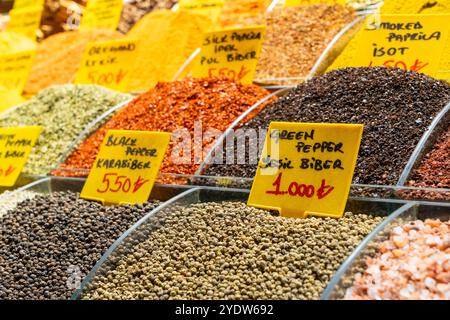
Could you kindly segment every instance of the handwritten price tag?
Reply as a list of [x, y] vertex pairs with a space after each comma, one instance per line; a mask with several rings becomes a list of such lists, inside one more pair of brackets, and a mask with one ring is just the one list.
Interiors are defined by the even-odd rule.
[[94, 165], [90, 172], [81, 194], [82, 198], [100, 201], [104, 203], [126, 204], [141, 204], [147, 201], [163, 159], [170, 140], [171, 133], [142, 131], [109, 130], [102, 144]]
[[86, 48], [81, 65], [76, 75], [74, 83], [81, 84], [98, 84], [116, 90], [125, 91], [130, 80], [130, 69], [133, 65], [137, 48], [137, 41], [133, 40], [113, 40], [111, 41], [106, 41], [89, 43]]
[[36, 142], [42, 129], [41, 127], [33, 126], [28, 127], [0, 128], [0, 186], [12, 186], [14, 185], [22, 170], [32, 149]]
[[116, 30], [119, 22], [122, 10], [123, 4], [123, 0], [89, 0], [83, 13], [83, 17], [81, 18], [80, 29], [105, 29]]
[[179, 6], [180, 10], [185, 10], [201, 14], [208, 15], [214, 23], [216, 22], [220, 14], [226, 0], [179, 0]]
[[15, 32], [22, 34], [31, 39], [34, 40], [36, 39], [36, 32], [39, 27], [42, 13], [43, 9], [42, 5], [40, 6], [36, 6], [20, 8], [14, 9], [9, 12], [10, 20], [6, 27], [7, 31]]
[[305, 217], [309, 215], [337, 217], [341, 217], [344, 212], [358, 154], [359, 147], [364, 125], [344, 124], [300, 123], [272, 122], [269, 127], [261, 157], [248, 201], [248, 205], [261, 208], [279, 210], [281, 215], [289, 217]]
[[391, 14], [387, 15], [374, 15], [370, 16], [366, 19], [364, 28], [360, 32], [364, 34], [357, 34], [362, 40], [352, 62], [352, 66], [380, 66], [402, 68], [400, 69], [420, 72], [431, 76], [435, 76], [448, 38], [450, 15], [400, 15]]
[[35, 54], [35, 49], [30, 51], [24, 51], [16, 53], [0, 55], [0, 86], [4, 87], [11, 90], [14, 90], [21, 93], [22, 92], [29, 75], [34, 58]]
[[244, 84], [252, 84], [261, 49], [265, 30], [265, 26], [254, 26], [252, 27], [225, 29], [206, 33], [197, 62], [194, 67], [192, 73], [193, 77], [208, 77], [217, 76], [226, 77]]

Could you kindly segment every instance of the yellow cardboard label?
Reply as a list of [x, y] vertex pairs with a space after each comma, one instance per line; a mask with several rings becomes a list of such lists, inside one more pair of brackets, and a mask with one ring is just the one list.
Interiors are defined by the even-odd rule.
[[13, 9], [27, 8], [30, 7], [38, 6], [43, 7], [44, 3], [44, 0], [14, 0]]
[[123, 4], [123, 0], [89, 0], [84, 11], [82, 16], [80, 25], [80, 29], [105, 29], [116, 30], [119, 22], [122, 10]]
[[104, 86], [114, 90], [125, 91], [130, 80], [131, 75], [130, 68], [132, 68], [137, 48], [137, 41], [133, 40], [113, 40], [111, 41], [93, 42], [88, 44], [85, 50], [81, 64], [76, 74], [74, 83], [79, 84], [96, 84]]
[[343, 215], [351, 184], [364, 125], [352, 124], [297, 123], [277, 122], [272, 122], [269, 127], [264, 146], [248, 201], [248, 205], [260, 208], [278, 210], [282, 216], [291, 217], [305, 217], [309, 215], [333, 217], [337, 218]]
[[11, 90], [15, 90], [20, 93], [22, 92], [29, 75], [34, 58], [35, 54], [35, 50], [29, 50], [11, 54], [6, 54], [0, 55], [0, 86], [4, 87]]
[[6, 30], [12, 32], [20, 33], [31, 39], [36, 40], [36, 32], [39, 28], [43, 7], [41, 6], [34, 6], [30, 7], [14, 9], [9, 12], [10, 20], [7, 25]]
[[216, 22], [220, 14], [226, 0], [179, 0], [179, 6], [180, 10], [189, 10], [189, 11], [209, 16], [213, 22]]
[[285, 0], [284, 5], [285, 6], [294, 6], [312, 4], [338, 4], [345, 5], [347, 2], [347, 0]]
[[18, 178], [27, 159], [41, 132], [42, 128], [35, 126], [30, 126], [28, 127], [0, 128], [0, 186], [13, 186]]
[[214, 76], [225, 77], [238, 81], [244, 84], [252, 84], [260, 53], [265, 31], [265, 26], [252, 26], [241, 28], [228, 28], [206, 33], [204, 39], [199, 56], [192, 72], [193, 77], [210, 77]]
[[93, 167], [89, 175], [81, 193], [82, 198], [100, 201], [104, 203], [123, 204], [141, 204], [146, 202], [151, 191], [169, 143], [171, 135], [171, 133], [142, 131], [109, 130], [101, 146]]
[[441, 59], [448, 36], [450, 15], [400, 15], [390, 14], [388, 15], [371, 15], [366, 19], [364, 27], [360, 32], [364, 33], [362, 42], [359, 46], [352, 61], [352, 66], [377, 66], [394, 67], [424, 73], [431, 76], [435, 76]]

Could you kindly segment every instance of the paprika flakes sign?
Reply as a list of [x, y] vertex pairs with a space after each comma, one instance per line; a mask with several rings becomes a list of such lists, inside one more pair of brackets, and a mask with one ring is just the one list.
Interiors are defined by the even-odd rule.
[[96, 84], [104, 86], [114, 90], [122, 91], [126, 91], [131, 75], [130, 69], [133, 67], [137, 45], [137, 41], [133, 40], [111, 40], [89, 43], [86, 47], [81, 64], [76, 74], [74, 83], [79, 84]]
[[30, 126], [28, 127], [22, 127], [0, 128], [0, 186], [13, 186], [20, 174], [24, 165], [38, 138], [43, 128], [36, 126]]
[[353, 176], [363, 130], [363, 125], [355, 124], [294, 123], [282, 122], [272, 122], [269, 127], [264, 146], [248, 201], [248, 205], [260, 208], [278, 210], [282, 216], [291, 217], [305, 217], [309, 215], [333, 217], [337, 218], [343, 215]]
[[141, 204], [147, 201], [163, 159], [171, 137], [171, 133], [143, 131], [109, 130], [104, 139], [81, 193], [81, 197], [87, 199], [100, 201], [104, 203], [123, 204]]
[[252, 26], [241, 28], [230, 28], [209, 32], [205, 34], [200, 53], [192, 72], [193, 77], [223, 77], [240, 82], [243, 84], [251, 84], [253, 80], [259, 58], [264, 36], [265, 26]]
[[391, 14], [387, 15], [374, 15], [370, 16], [366, 19], [364, 27], [361, 31], [362, 40], [352, 60], [352, 66], [379, 66], [392, 67], [419, 72], [432, 76], [436, 74], [442, 57], [449, 32], [449, 26], [448, 22], [450, 19], [450, 14], [440, 15], [400, 15]]

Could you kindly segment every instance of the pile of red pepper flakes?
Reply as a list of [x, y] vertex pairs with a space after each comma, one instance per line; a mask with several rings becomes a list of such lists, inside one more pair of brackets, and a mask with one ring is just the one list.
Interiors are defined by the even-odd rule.
[[[178, 153], [180, 140], [173, 136], [161, 168], [161, 173], [184, 174], [194, 174], [199, 165], [199, 159], [193, 157], [199, 154], [194, 152], [194, 122], [201, 123], [203, 157], [212, 145], [216, 137], [205, 139], [205, 132], [213, 128], [222, 132], [239, 116], [257, 102], [268, 95], [270, 91], [255, 85], [243, 85], [226, 79], [214, 78], [186, 78], [179, 81], [158, 83], [153, 89], [137, 97], [83, 142], [79, 146], [53, 174], [57, 176], [87, 176], [87, 170], [93, 165], [100, 145], [109, 129], [175, 132], [173, 131], [189, 133], [191, 140], [190, 155], [181, 153], [190, 164], [176, 164], [172, 162], [172, 151], [175, 146]], [[272, 98], [258, 107], [246, 120], [248, 120], [276, 98]]]

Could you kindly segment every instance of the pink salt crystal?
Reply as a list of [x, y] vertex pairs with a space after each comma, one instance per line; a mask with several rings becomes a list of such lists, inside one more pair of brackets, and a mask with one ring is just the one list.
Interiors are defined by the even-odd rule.
[[424, 283], [426, 287], [430, 289], [434, 289], [435, 285], [436, 285], [436, 281], [433, 279], [429, 277], [427, 277], [426, 279], [425, 277]]

